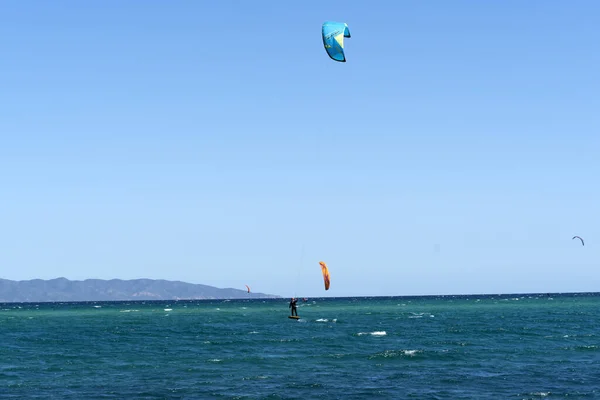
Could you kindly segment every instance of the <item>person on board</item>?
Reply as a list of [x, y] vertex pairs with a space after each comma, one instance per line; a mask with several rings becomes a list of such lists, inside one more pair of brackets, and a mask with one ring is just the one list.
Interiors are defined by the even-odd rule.
[[291, 315], [294, 316], [294, 315], [298, 316], [297, 311], [296, 305], [297, 301], [297, 299], [292, 297], [289, 306], [290, 309], [291, 307]]

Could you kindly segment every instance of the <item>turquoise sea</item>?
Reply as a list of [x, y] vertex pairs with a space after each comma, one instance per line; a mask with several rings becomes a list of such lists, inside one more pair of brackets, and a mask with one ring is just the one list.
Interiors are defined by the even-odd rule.
[[61, 303], [13, 303], [0, 305], [0, 399], [370, 399], [583, 399], [600, 398], [600, 293], [470, 296], [341, 298], [311, 298], [299, 304], [300, 321], [289, 319], [288, 299]]

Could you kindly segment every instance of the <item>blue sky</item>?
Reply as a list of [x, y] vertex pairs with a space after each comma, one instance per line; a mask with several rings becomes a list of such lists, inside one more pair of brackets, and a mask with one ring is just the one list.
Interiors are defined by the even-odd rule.
[[[37, 1], [0, 3], [0, 276], [9, 279], [159, 278], [243, 289], [246, 283], [258, 292], [305, 296], [396, 295], [575, 291], [600, 291], [600, 53], [599, 3], [595, 1], [505, 1], [501, 2], [455, 1], [290, 2], [192, 1]], [[347, 64], [329, 60], [321, 43], [321, 24], [328, 20], [347, 22], [352, 36], [346, 43]], [[332, 288], [324, 291], [319, 260], [329, 263]], [[570, 239], [574, 234], [586, 239], [585, 247]]]

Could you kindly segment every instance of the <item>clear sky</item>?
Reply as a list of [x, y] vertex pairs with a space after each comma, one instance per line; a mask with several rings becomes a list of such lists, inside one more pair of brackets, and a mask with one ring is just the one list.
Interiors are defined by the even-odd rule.
[[[0, 277], [18, 280], [37, 278], [165, 279], [244, 289], [286, 296], [352, 296], [577, 291], [600, 291], [600, 1], [584, 1], [300, 1], [38, 1], [0, 2]], [[347, 22], [352, 36], [345, 41], [347, 64], [328, 59], [321, 41], [321, 24], [328, 20]], [[318, 261], [329, 263], [332, 288], [325, 292]], [[570, 239], [582, 235], [586, 244]]]

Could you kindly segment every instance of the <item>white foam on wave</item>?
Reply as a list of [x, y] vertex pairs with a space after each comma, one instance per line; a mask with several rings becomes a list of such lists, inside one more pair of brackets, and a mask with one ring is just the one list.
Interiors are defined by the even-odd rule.
[[99, 305], [96, 305], [92, 307], [96, 308], [101, 308], [101, 306]]
[[269, 377], [265, 375], [257, 375], [259, 376], [255, 376], [243, 377], [242, 380], [248, 380], [265, 379], [269, 379]]
[[[326, 318], [320, 318], [314, 321], [318, 322], [329, 322], [330, 320]], [[335, 323], [337, 322], [337, 318], [333, 318], [335, 319], [331, 319], [331, 322]]]
[[253, 331], [249, 332], [249, 334], [256, 334], [260, 333], [256, 331]]
[[377, 353], [372, 355], [368, 358], [379, 358], [381, 357], [386, 358], [409, 357], [414, 357], [417, 353], [421, 353], [423, 351], [414, 349], [409, 349], [407, 350], [385, 350], [382, 352]]
[[210, 359], [207, 361], [212, 362], [220, 362], [223, 360], [219, 359]]
[[137, 312], [140, 310], [132, 309], [128, 309], [126, 310], [122, 310], [119, 312]]
[[168, 311], [166, 312], [171, 311], [174, 309], [169, 308], [165, 308], [164, 311]]
[[412, 315], [408, 316], [408, 318], [422, 318], [426, 316], [433, 317], [434, 317], [434, 315], [430, 313], [425, 312], [417, 313], [411, 312]]
[[387, 335], [386, 331], [375, 331], [373, 332], [359, 332], [358, 334], [359, 336], [366, 335], [379, 336], [383, 336]]

